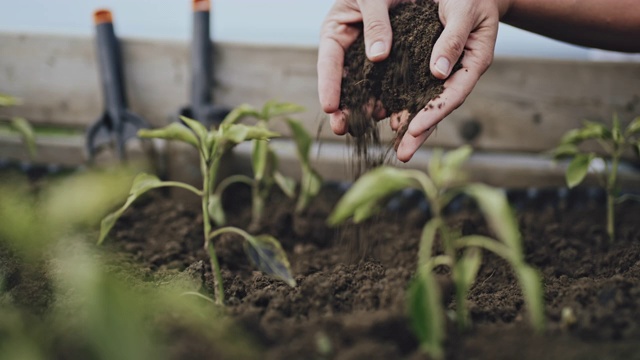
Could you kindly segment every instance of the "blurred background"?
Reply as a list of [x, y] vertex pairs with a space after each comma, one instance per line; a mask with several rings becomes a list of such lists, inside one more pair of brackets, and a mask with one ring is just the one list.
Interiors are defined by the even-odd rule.
[[[91, 12], [98, 7], [109, 7], [116, 18], [118, 35], [133, 38], [189, 40], [191, 25], [190, 15], [183, 10], [187, 0], [36, 0], [24, 1], [0, 0], [0, 32], [29, 32], [69, 34], [92, 36]], [[213, 0], [213, 37], [215, 41], [267, 44], [279, 44], [309, 46], [317, 46], [320, 24], [335, 0], [314, 0], [310, 1], [292, 0]], [[505, 25], [501, 25], [496, 48], [496, 56], [574, 59], [598, 59], [615, 60], [620, 55], [591, 50], [558, 42]], [[636, 56], [622, 56], [622, 59], [640, 58]]]

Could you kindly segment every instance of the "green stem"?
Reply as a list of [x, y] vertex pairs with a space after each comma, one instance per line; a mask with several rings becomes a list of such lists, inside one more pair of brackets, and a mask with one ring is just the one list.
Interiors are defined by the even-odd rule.
[[615, 201], [617, 182], [617, 175], [619, 163], [620, 155], [620, 151], [617, 146], [613, 153], [611, 170], [609, 173], [609, 177], [607, 183], [607, 233], [609, 237], [610, 242], [615, 242]]
[[209, 167], [205, 158], [201, 158], [201, 169], [203, 176], [203, 187], [202, 206], [203, 216], [204, 238], [205, 241], [204, 246], [205, 250], [208, 251], [214, 277], [214, 283], [215, 291], [214, 298], [217, 305], [224, 305], [224, 291], [222, 278], [220, 268], [215, 249], [211, 241], [211, 220], [209, 214], [208, 207], [212, 185], [211, 176], [216, 173], [212, 171], [213, 167], [219, 165], [219, 157], [215, 156]]
[[238, 174], [227, 177], [219, 183], [215, 191], [218, 196], [221, 196], [224, 191], [229, 186], [234, 183], [244, 183], [250, 186], [254, 185], [253, 184], [253, 179], [245, 175]]

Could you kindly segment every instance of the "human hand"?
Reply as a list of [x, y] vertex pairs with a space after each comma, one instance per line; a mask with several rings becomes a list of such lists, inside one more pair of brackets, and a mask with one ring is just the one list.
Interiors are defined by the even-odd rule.
[[[430, 63], [430, 69], [434, 76], [440, 79], [447, 79], [444, 85], [445, 89], [439, 98], [433, 100], [413, 118], [397, 149], [397, 158], [404, 162], [408, 161], [429, 136], [437, 124], [455, 109], [461, 105], [492, 61], [499, 19], [507, 10], [510, 0], [438, 0], [440, 20], [444, 25], [444, 30], [434, 46]], [[391, 28], [387, 9], [403, 1], [382, 0], [376, 1], [337, 0], [326, 18], [322, 28], [318, 62], [319, 89], [320, 101], [324, 111], [330, 115], [330, 122], [332, 130], [339, 135], [345, 134], [347, 130], [346, 114], [339, 108], [340, 100], [340, 86], [342, 77], [344, 53], [359, 35], [359, 30], [355, 25], [361, 21], [364, 25], [365, 46], [368, 58], [373, 62], [384, 60], [389, 54], [392, 38]], [[391, 114], [391, 126], [396, 131], [408, 118], [408, 114]], [[464, 50], [465, 54], [461, 62], [462, 68], [449, 77], [451, 69], [460, 57]]]

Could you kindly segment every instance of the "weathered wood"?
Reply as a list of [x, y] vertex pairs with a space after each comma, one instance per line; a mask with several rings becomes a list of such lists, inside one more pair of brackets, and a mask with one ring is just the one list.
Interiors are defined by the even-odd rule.
[[[640, 64], [517, 59], [496, 59], [466, 102], [440, 125], [437, 132], [427, 142], [428, 146], [455, 147], [468, 142], [480, 150], [539, 152], [553, 147], [564, 132], [579, 125], [584, 118], [609, 121], [614, 110], [627, 122], [634, 115], [640, 114]], [[97, 117], [102, 110], [101, 97], [92, 38], [43, 35], [0, 33], [0, 90], [24, 98], [24, 105], [13, 109], [1, 109], [0, 114], [20, 114], [34, 122], [85, 127]], [[310, 48], [222, 44], [215, 44], [216, 102], [228, 106], [249, 103], [257, 107], [272, 98], [300, 103], [308, 108], [300, 117], [308, 130], [315, 134], [324, 117], [317, 100], [316, 49]], [[156, 126], [163, 125], [187, 101], [189, 85], [188, 44], [168, 41], [125, 40], [123, 48], [127, 88], [132, 110], [142, 115]], [[479, 134], [471, 140], [463, 138], [463, 128], [479, 125]], [[320, 133], [322, 139], [336, 140], [327, 124]], [[385, 126], [384, 136], [388, 139], [393, 135]]]
[[[579, 125], [583, 119], [609, 121], [615, 110], [625, 122], [640, 114], [640, 64], [513, 59], [497, 59], [464, 104], [443, 122], [426, 146], [455, 147], [469, 142], [478, 151], [469, 164], [474, 179], [505, 187], [554, 186], [563, 185], [562, 168], [538, 154], [555, 146], [564, 132]], [[103, 111], [93, 40], [89, 38], [45, 35], [0, 33], [0, 91], [23, 98], [24, 105], [0, 109], [0, 116], [21, 115], [34, 123], [85, 128]], [[258, 107], [271, 98], [298, 103], [307, 107], [307, 112], [298, 116], [313, 135], [325, 118], [317, 101], [316, 48], [262, 46], [231, 44], [216, 44], [214, 102], [231, 107], [245, 102]], [[123, 45], [126, 82], [131, 109], [157, 126], [166, 125], [187, 100], [189, 85], [189, 44], [176, 42], [131, 40], [125, 39]], [[318, 134], [324, 143], [315, 164], [326, 179], [349, 180], [349, 152], [342, 138], [332, 135], [327, 123]], [[35, 161], [76, 167], [84, 162], [83, 138], [38, 138], [39, 154]], [[17, 138], [0, 137], [0, 157], [28, 161], [27, 154]], [[279, 145], [283, 169], [296, 176], [293, 145], [286, 141]], [[186, 174], [180, 167], [185, 149], [167, 147], [177, 151], [168, 169], [174, 174]], [[637, 172], [625, 167], [622, 176], [624, 186], [637, 188], [640, 183]], [[406, 166], [424, 170], [429, 158], [429, 151], [424, 149]], [[230, 162], [245, 168], [249, 165], [247, 147], [240, 146], [234, 156], [239, 160]], [[479, 133], [473, 138], [464, 137], [465, 130], [475, 130]], [[276, 129], [287, 135], [287, 128], [279, 124]], [[385, 126], [384, 139], [394, 136]]]

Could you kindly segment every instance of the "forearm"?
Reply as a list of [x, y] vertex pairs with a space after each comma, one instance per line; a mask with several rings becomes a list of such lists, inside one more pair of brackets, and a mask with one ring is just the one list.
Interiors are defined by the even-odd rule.
[[501, 21], [517, 27], [556, 39], [584, 46], [624, 52], [640, 52], [640, 0], [507, 0], [509, 4], [501, 15]]

